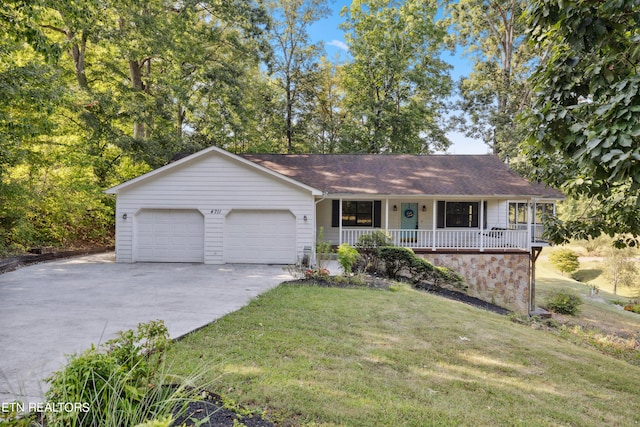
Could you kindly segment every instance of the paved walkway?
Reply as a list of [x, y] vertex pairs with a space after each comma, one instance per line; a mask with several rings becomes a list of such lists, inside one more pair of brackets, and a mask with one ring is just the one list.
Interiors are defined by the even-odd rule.
[[113, 252], [35, 265], [0, 275], [0, 404], [18, 399], [24, 402], [41, 402], [46, 389], [42, 379], [64, 366], [68, 354], [85, 351], [92, 343], [98, 344], [114, 337], [116, 332], [137, 327], [137, 323], [163, 319], [172, 338], [179, 337], [245, 305], [254, 297], [292, 277], [280, 266], [252, 265], [217, 265], [154, 263], [115, 264]]

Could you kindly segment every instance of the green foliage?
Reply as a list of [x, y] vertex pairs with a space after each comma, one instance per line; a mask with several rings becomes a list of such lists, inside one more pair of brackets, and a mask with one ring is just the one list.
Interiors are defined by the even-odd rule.
[[414, 283], [426, 282], [430, 282], [438, 286], [449, 285], [459, 289], [466, 290], [467, 286], [463, 277], [448, 267], [439, 266], [435, 266], [423, 258], [416, 256], [414, 252], [409, 248], [390, 246], [379, 248], [377, 252], [382, 264], [384, 265], [387, 276], [393, 279], [398, 279], [402, 277], [406, 277]]
[[316, 261], [319, 268], [326, 268], [329, 257], [332, 251], [331, 246], [331, 242], [324, 241], [324, 227], [320, 227], [316, 240]]
[[173, 410], [188, 398], [193, 398], [194, 391], [189, 391], [178, 384], [170, 384], [165, 372], [164, 361], [169, 342], [168, 332], [162, 321], [155, 321], [144, 324], [139, 324], [137, 329], [120, 332], [118, 337], [105, 343], [102, 350], [93, 347], [79, 355], [73, 355], [64, 369], [56, 372], [46, 380], [51, 384], [45, 396], [49, 402], [76, 402], [83, 405], [74, 411], [55, 411], [46, 413], [48, 426], [110, 426], [135, 425], [145, 422], [154, 417], [163, 418], [170, 417]]
[[390, 246], [392, 245], [392, 239], [388, 232], [380, 230], [376, 230], [371, 233], [363, 234], [359, 237], [357, 242], [355, 246], [359, 249], [364, 250], [369, 250], [374, 249], [379, 247]]
[[451, 17], [444, 21], [452, 26], [451, 36], [456, 44], [467, 48], [465, 52], [473, 61], [473, 71], [459, 81], [459, 87], [461, 98], [457, 105], [464, 114], [461, 120], [460, 126], [467, 136], [479, 138], [493, 148], [493, 152], [503, 158], [510, 157], [513, 165], [518, 153], [518, 143], [524, 139], [522, 126], [516, 119], [517, 115], [528, 105], [530, 89], [527, 80], [531, 71], [531, 65], [540, 53], [527, 45], [525, 36], [526, 27], [521, 17], [524, 10], [529, 6], [529, 2], [522, 0], [506, 2], [479, 0], [461, 0], [447, 4]]
[[640, 6], [637, 1], [614, 1], [592, 2], [583, 0], [571, 2], [551, 2], [539, 0], [534, 2], [528, 10], [531, 43], [539, 51], [548, 53], [531, 77], [532, 90], [536, 95], [533, 105], [525, 118], [529, 136], [524, 149], [533, 166], [532, 177], [564, 190], [569, 196], [590, 200], [589, 208], [581, 215], [566, 221], [551, 220], [547, 228], [549, 237], [556, 243], [562, 243], [571, 238], [584, 239], [597, 237], [601, 234], [631, 236], [617, 240], [617, 246], [636, 245], [640, 230], [640, 167], [640, 77], [637, 72], [640, 61]]
[[632, 257], [636, 254], [630, 248], [620, 249], [609, 247], [603, 262], [605, 269], [605, 277], [609, 279], [613, 284], [613, 294], [617, 294], [618, 286], [631, 287], [635, 287], [640, 285], [640, 281], [637, 280], [638, 270], [636, 262]]
[[579, 308], [583, 301], [579, 296], [563, 290], [555, 291], [549, 294], [546, 300], [546, 308], [551, 311], [560, 314], [575, 315], [579, 312]]
[[[111, 243], [113, 227], [113, 200], [101, 194], [104, 189], [164, 164], [180, 151], [193, 151], [215, 143], [225, 146], [233, 139], [232, 149], [247, 151], [246, 141], [263, 141], [266, 134], [257, 125], [263, 118], [255, 109], [270, 110], [270, 104], [258, 102], [263, 96], [268, 99], [268, 81], [260, 73], [260, 59], [265, 50], [261, 34], [269, 20], [260, 4], [240, 0], [185, 2], [169, 7], [164, 1], [150, 0], [142, 4], [118, 1], [103, 3], [87, 0], [73, 2], [9, 0], [3, 4], [3, 18], [0, 22], [0, 213], [0, 254], [39, 245], [62, 246]], [[184, 127], [194, 129], [193, 134], [183, 134]], [[257, 130], [250, 135], [248, 128]]]
[[353, 247], [347, 243], [342, 243], [338, 248], [338, 262], [342, 268], [345, 275], [349, 276], [352, 272], [353, 267], [359, 257], [358, 250]]
[[319, 20], [329, 15], [331, 11], [326, 0], [272, 0], [265, 3], [272, 18], [272, 24], [268, 36], [274, 54], [272, 60], [269, 64], [270, 70], [275, 76], [284, 105], [283, 124], [287, 153], [299, 150], [303, 152], [308, 152], [306, 141], [311, 134], [306, 131], [307, 121], [305, 120], [315, 107], [315, 88], [317, 73], [317, 64], [323, 48], [320, 44], [311, 44], [308, 32], [310, 26]]
[[559, 249], [552, 252], [549, 256], [549, 260], [553, 266], [563, 273], [571, 273], [577, 270], [580, 264], [578, 259], [578, 255], [573, 251], [569, 249]]
[[376, 230], [371, 233], [363, 234], [358, 238], [355, 246], [360, 254], [360, 259], [362, 263], [361, 271], [379, 271], [382, 267], [380, 264], [380, 257], [377, 256], [377, 250], [378, 248], [392, 245], [392, 240], [390, 235], [386, 231]]
[[345, 39], [354, 61], [345, 65], [342, 71], [343, 76], [345, 119], [342, 125], [342, 139], [343, 151], [375, 153], [387, 152], [402, 153], [429, 153], [436, 149], [446, 148], [450, 144], [440, 124], [444, 111], [443, 99], [450, 93], [451, 85], [447, 64], [439, 58], [445, 31], [434, 23], [438, 7], [437, 2], [430, 0], [356, 0], [343, 8]]
[[413, 265], [415, 257], [413, 250], [402, 247], [391, 246], [387, 247], [382, 247], [378, 248], [378, 254], [384, 265], [386, 275], [392, 279], [398, 279], [402, 270], [408, 268]]

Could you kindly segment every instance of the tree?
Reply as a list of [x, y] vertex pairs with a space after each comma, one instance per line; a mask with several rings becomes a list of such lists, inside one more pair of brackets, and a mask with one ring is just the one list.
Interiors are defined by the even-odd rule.
[[609, 247], [604, 261], [605, 271], [605, 277], [612, 281], [613, 285], [613, 292], [615, 296], [617, 293], [618, 285], [626, 287], [632, 287], [638, 285], [637, 277], [638, 273], [636, 262], [632, 259], [634, 255], [633, 251], [630, 251], [629, 248], [620, 249]]
[[571, 250], [567, 249], [559, 249], [549, 254], [549, 260], [552, 264], [556, 268], [563, 273], [571, 273], [577, 270], [580, 264], [578, 259], [578, 255]]
[[316, 80], [315, 104], [309, 121], [310, 129], [310, 138], [313, 143], [311, 151], [325, 154], [330, 153], [334, 153], [338, 150], [341, 138], [341, 130], [345, 115], [343, 105], [344, 95], [344, 91], [341, 85], [341, 80], [340, 76], [342, 67], [322, 57], [320, 62]]
[[[246, 84], [259, 69], [261, 56], [266, 49], [262, 33], [269, 19], [259, 3], [242, 0], [170, 2], [155, 0], [140, 3], [117, 0], [42, 1], [6, 0], [0, 13], [0, 252], [40, 245], [67, 245], [106, 242], [113, 225], [113, 200], [102, 193], [103, 189], [164, 164], [178, 151], [189, 151], [216, 143], [222, 145], [242, 126], [242, 118], [253, 114], [252, 109], [243, 107], [255, 87], [263, 88], [264, 79], [255, 85]], [[206, 132], [213, 128], [220, 129], [216, 135]]]
[[430, 0], [354, 0], [350, 7], [343, 8], [342, 13], [345, 18], [342, 28], [346, 31], [346, 40], [354, 61], [344, 66], [342, 72], [345, 94], [344, 105], [346, 116], [343, 126], [342, 151], [377, 153], [389, 152], [400, 153], [426, 153], [446, 148], [449, 144], [443, 124], [444, 100], [451, 90], [451, 82], [448, 72], [449, 66], [439, 58], [446, 32], [436, 24], [434, 18], [437, 11], [437, 2]]
[[516, 117], [530, 103], [530, 92], [527, 80], [530, 74], [531, 67], [540, 53], [531, 49], [526, 40], [526, 28], [521, 17], [530, 2], [521, 0], [461, 0], [448, 5], [453, 38], [457, 44], [466, 47], [466, 53], [474, 59], [473, 69], [469, 76], [462, 78], [458, 86], [461, 97], [458, 107], [465, 113], [461, 121], [462, 129], [468, 136], [482, 139], [502, 158], [510, 157], [515, 159], [518, 155], [518, 145], [525, 138]]
[[274, 57], [270, 67], [284, 93], [284, 130], [288, 154], [293, 152], [295, 143], [305, 138], [298, 138], [297, 133], [304, 135], [303, 131], [298, 131], [299, 119], [307, 109], [307, 104], [311, 104], [313, 95], [311, 79], [315, 76], [318, 58], [323, 50], [321, 44], [310, 44], [308, 30], [310, 25], [331, 13], [326, 0], [272, 0], [266, 3], [273, 21], [270, 34], [271, 44], [274, 51]]
[[640, 55], [640, 0], [620, 1], [538, 1], [534, 2], [528, 12], [528, 23], [534, 48], [550, 53], [532, 74], [531, 85], [536, 96], [531, 109], [525, 116], [528, 138], [523, 148], [533, 166], [532, 175], [555, 187], [562, 188], [571, 196], [590, 200], [590, 206], [583, 216], [566, 221], [552, 220], [547, 227], [548, 237], [557, 244], [571, 239], [596, 237], [602, 233], [622, 236], [615, 241], [616, 246], [637, 245], [640, 232]]

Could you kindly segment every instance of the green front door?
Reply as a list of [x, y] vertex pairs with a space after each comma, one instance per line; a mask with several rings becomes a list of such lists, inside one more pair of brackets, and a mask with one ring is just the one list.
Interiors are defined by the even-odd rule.
[[[401, 234], [401, 242], [406, 243], [416, 242], [417, 234], [415, 230], [419, 229], [418, 228], [418, 203], [401, 203], [401, 229], [403, 230]], [[407, 231], [412, 230], [414, 231]]]

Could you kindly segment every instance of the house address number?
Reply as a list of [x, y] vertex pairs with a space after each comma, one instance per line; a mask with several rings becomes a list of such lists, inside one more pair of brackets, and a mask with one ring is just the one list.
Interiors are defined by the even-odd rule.
[[212, 209], [211, 212], [212, 214], [217, 215], [221, 215], [222, 213], [222, 209]]

